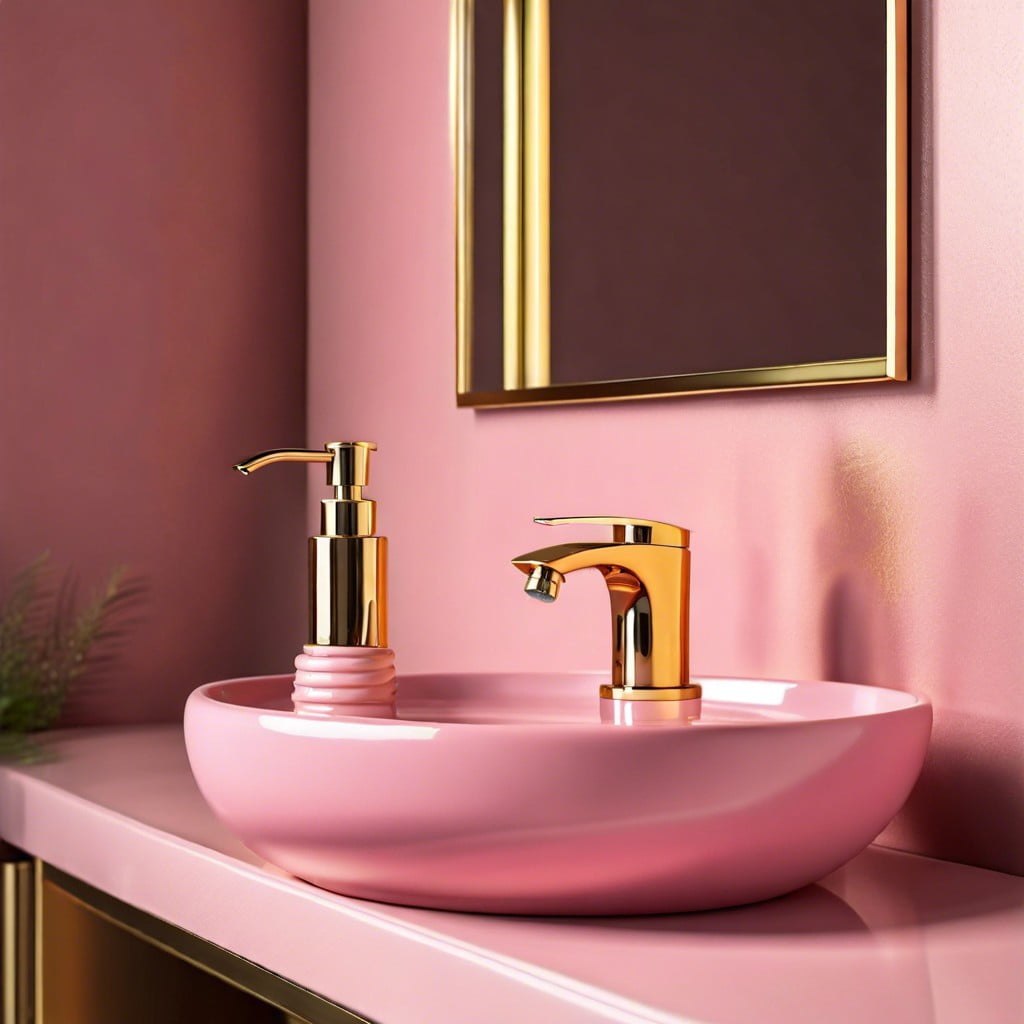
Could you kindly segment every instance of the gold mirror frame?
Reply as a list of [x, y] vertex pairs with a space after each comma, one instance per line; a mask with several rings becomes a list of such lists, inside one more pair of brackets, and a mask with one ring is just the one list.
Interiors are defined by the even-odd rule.
[[473, 17], [475, 0], [452, 0], [451, 65], [456, 227], [456, 393], [459, 407], [484, 407], [602, 401], [767, 388], [907, 380], [907, 0], [886, 0], [886, 355], [876, 357], [655, 377], [551, 385], [550, 378], [549, 211], [549, 0], [504, 0], [503, 255], [503, 390], [477, 393], [471, 390], [472, 271]]

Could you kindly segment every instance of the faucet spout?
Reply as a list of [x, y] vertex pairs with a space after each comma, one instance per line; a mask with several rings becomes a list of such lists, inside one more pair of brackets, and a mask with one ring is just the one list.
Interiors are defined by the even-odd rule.
[[511, 561], [513, 565], [528, 576], [538, 567], [549, 567], [563, 576], [578, 569], [596, 567], [597, 561], [591, 554], [596, 551], [606, 549], [610, 546], [605, 543], [594, 543], [565, 543], [538, 549], [519, 556]]
[[[679, 700], [700, 697], [700, 687], [689, 682], [688, 630], [689, 614], [689, 531], [649, 521], [594, 517], [570, 520], [537, 520], [546, 523], [581, 522], [611, 524], [616, 528], [613, 542], [580, 542], [554, 545], [528, 552], [511, 561], [526, 577], [525, 590], [529, 596], [548, 603], [555, 601], [567, 576], [582, 569], [596, 569], [605, 579], [611, 605], [613, 638], [611, 685], [601, 687], [602, 696], [630, 700]], [[650, 542], [655, 535], [662, 543]], [[667, 538], [677, 543], [663, 543]]]

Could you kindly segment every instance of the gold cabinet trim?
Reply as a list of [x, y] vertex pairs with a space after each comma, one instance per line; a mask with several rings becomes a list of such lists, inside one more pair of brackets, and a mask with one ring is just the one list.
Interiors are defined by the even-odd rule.
[[34, 1007], [36, 998], [34, 944], [35, 900], [33, 895], [34, 877], [34, 862], [5, 844], [1, 853], [5, 858], [0, 865], [0, 885], [2, 889], [2, 920], [0, 924], [0, 956], [2, 960], [3, 991], [0, 1006], [0, 1023], [5, 1024], [24, 1024], [35, 1019]]

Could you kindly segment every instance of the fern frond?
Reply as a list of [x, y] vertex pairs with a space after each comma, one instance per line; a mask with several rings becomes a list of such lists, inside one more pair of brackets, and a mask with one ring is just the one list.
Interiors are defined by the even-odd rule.
[[44, 553], [14, 578], [9, 596], [0, 607], [0, 756], [29, 748], [20, 742], [26, 733], [49, 726], [59, 713], [72, 683], [90, 666], [96, 664], [96, 646], [109, 645], [122, 638], [129, 623], [122, 613], [140, 600], [145, 588], [139, 579], [127, 579], [125, 567], [115, 567], [102, 590], [77, 611], [77, 581], [71, 573], [66, 573], [54, 589], [47, 578], [49, 555]]

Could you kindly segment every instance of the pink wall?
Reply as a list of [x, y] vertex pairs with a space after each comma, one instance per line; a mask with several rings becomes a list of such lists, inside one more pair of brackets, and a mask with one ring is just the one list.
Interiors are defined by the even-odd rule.
[[86, 680], [71, 709], [72, 721], [176, 719], [186, 694], [197, 684], [228, 675], [284, 669], [303, 633], [304, 482], [301, 473], [267, 474], [248, 483], [229, 469], [235, 460], [263, 447], [299, 441], [304, 433], [306, 12], [292, 0], [164, 0], [67, 3], [56, 0], [8, 0], [0, 4], [0, 581], [47, 547], [58, 565], [74, 565], [86, 586], [98, 584], [112, 564], [123, 561], [148, 579], [150, 591], [129, 648], [112, 672]]
[[1021, 534], [1024, 499], [1024, 319], [1024, 140], [1017, 105], [1024, 86], [1024, 0], [993, 0], [983, 5], [941, 0], [915, 8], [914, 65], [921, 75], [914, 99], [914, 383], [906, 384], [486, 413], [454, 408], [452, 201], [448, 132], [448, 0], [314, 0], [311, 4], [311, 335], [309, 358], [309, 440], [370, 437], [382, 448], [373, 483], [382, 530], [392, 538], [392, 637], [402, 671], [603, 667], [608, 643], [606, 599], [599, 577], [571, 582], [554, 608], [526, 600], [509, 557], [551, 539], [530, 517], [541, 514], [623, 513], [675, 521], [693, 529], [693, 659], [696, 672], [873, 682], [927, 693], [937, 707], [933, 748], [919, 787], [885, 840], [895, 846], [1024, 873], [1024, 599]]

